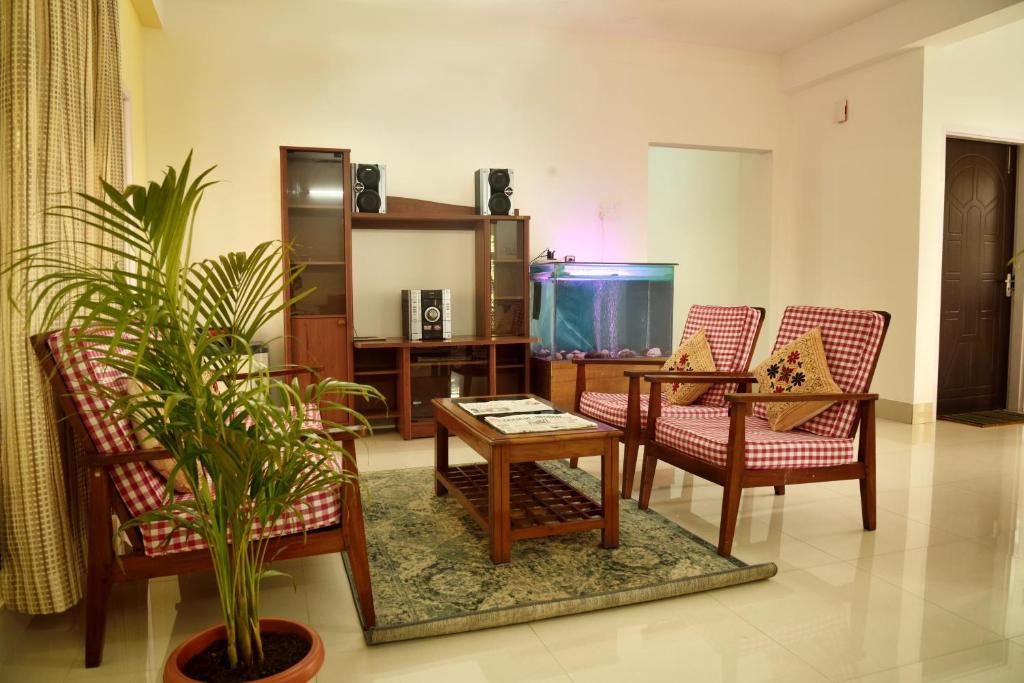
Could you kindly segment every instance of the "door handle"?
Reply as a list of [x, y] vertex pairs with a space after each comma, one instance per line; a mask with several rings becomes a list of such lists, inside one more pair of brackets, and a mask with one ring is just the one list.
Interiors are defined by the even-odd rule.
[[1015, 280], [1013, 272], [1010, 272], [1006, 274], [1004, 281], [1005, 287], [1005, 295], [1007, 298], [1011, 298], [1013, 294], [1014, 288], [1014, 280]]

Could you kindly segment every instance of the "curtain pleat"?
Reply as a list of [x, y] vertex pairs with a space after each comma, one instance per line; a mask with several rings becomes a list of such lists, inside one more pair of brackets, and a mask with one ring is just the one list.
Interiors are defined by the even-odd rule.
[[[0, 0], [0, 263], [8, 263], [16, 249], [31, 244], [60, 239], [72, 226], [43, 214], [44, 209], [58, 203], [81, 203], [72, 192], [100, 193], [99, 177], [119, 187], [123, 184], [124, 157], [117, 0]], [[58, 427], [48, 384], [28, 343], [28, 336], [39, 331], [39, 320], [31, 320], [9, 300], [8, 291], [20, 292], [18, 276], [4, 282], [0, 300], [0, 601], [13, 610], [34, 614], [60, 612], [74, 605], [83, 595], [84, 489], [79, 467], [66, 469], [60, 453]]]

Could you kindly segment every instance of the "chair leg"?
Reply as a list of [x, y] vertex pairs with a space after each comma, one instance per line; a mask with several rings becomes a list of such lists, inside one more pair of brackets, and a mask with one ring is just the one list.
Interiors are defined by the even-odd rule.
[[343, 537], [355, 586], [364, 628], [373, 628], [376, 621], [369, 567], [364, 522], [358, 481], [351, 483], [345, 493], [345, 504], [343, 526]]
[[579, 458], [577, 457], [573, 457], [569, 459], [569, 464], [570, 468], [576, 469], [578, 466]]
[[634, 435], [630, 435], [626, 441], [623, 461], [621, 494], [622, 498], [627, 499], [631, 498], [634, 483], [636, 467], [639, 450], [639, 438]]
[[85, 664], [87, 668], [98, 667], [102, 661], [108, 606], [112, 583], [111, 573], [114, 559], [110, 509], [110, 483], [107, 473], [101, 467], [91, 467], [88, 471], [87, 491], [89, 511], [87, 526], [88, 534], [86, 600], [86, 643]]
[[102, 662], [105, 634], [105, 630], [111, 585], [109, 577], [100, 575], [103, 571], [94, 571], [90, 570], [86, 590], [86, 645], [85, 666], [89, 668], [98, 667]]
[[774, 486], [774, 489], [775, 495], [785, 495], [785, 485], [780, 485], [782, 486]]
[[873, 478], [870, 479], [866, 478], [859, 481], [860, 487], [863, 526], [865, 530], [876, 530], [876, 504], [875, 483]]
[[646, 447], [644, 456], [641, 474], [641, 481], [638, 499], [638, 505], [639, 509], [648, 509], [653, 485], [653, 481], [657, 464], [657, 458], [653, 454], [649, 454]]
[[861, 501], [863, 526], [865, 530], [876, 530], [876, 489], [875, 466], [876, 459], [875, 420], [875, 406], [874, 401], [864, 401], [861, 406], [861, 430], [858, 459], [864, 466], [864, 476], [859, 481]]
[[727, 481], [724, 488], [718, 553], [723, 556], [727, 556], [731, 554], [732, 545], [738, 518], [739, 506], [743, 487]]

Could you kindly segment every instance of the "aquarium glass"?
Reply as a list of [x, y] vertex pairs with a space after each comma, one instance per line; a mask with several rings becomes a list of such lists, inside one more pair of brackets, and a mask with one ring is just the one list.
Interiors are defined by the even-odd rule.
[[668, 355], [672, 349], [672, 325], [674, 264], [571, 263], [555, 262], [531, 265], [531, 335], [539, 339], [532, 346], [534, 357], [557, 360], [579, 357], [619, 357]]

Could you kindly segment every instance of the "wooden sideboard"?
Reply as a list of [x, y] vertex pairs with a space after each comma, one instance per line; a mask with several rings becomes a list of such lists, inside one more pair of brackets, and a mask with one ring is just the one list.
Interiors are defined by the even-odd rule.
[[[406, 439], [434, 434], [432, 413], [425, 418], [420, 411], [429, 411], [430, 399], [451, 396], [525, 392], [529, 390], [529, 216], [479, 215], [475, 207], [388, 196], [386, 213], [354, 213], [351, 209], [351, 161], [348, 149], [297, 147], [280, 147], [282, 240], [294, 246], [285, 263], [285, 273], [297, 275], [291, 289], [292, 296], [313, 290], [285, 316], [285, 351], [288, 362], [320, 368], [323, 376], [375, 385], [388, 399], [388, 406], [352, 404], [379, 426], [394, 425]], [[474, 263], [475, 295], [474, 299], [475, 335], [444, 341], [411, 342], [403, 339], [353, 341], [352, 230], [462, 230], [474, 232]], [[395, 249], [403, 249], [400, 237], [396, 236]], [[399, 305], [399, 290], [395, 290], [395, 306]]]

